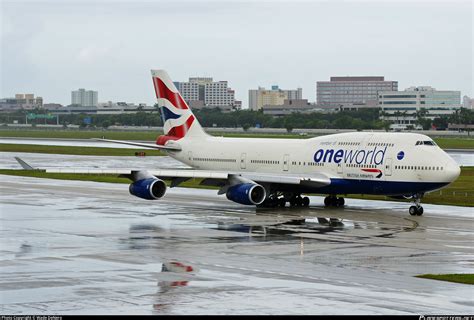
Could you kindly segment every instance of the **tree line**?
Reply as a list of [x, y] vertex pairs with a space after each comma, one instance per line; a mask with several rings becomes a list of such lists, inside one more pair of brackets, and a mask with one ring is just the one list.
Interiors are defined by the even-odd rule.
[[[295, 128], [310, 129], [355, 129], [359, 130], [382, 129], [388, 130], [390, 122], [379, 119], [383, 114], [380, 109], [345, 110], [332, 113], [315, 113], [305, 114], [295, 113], [280, 117], [275, 117], [263, 114], [261, 111], [241, 110], [225, 113], [217, 108], [206, 108], [193, 111], [203, 127], [226, 127], [247, 129], [252, 127], [271, 128], [286, 128], [289, 133]], [[107, 115], [97, 114], [67, 114], [59, 116], [59, 123], [65, 125], [72, 124], [86, 127], [107, 128], [113, 125], [128, 126], [162, 126], [163, 122], [158, 108], [152, 112], [145, 112], [139, 109], [136, 113]], [[474, 124], [474, 111], [462, 108], [451, 115], [437, 118], [433, 120], [427, 118], [428, 112], [423, 109], [416, 111], [417, 123], [425, 129], [430, 129], [433, 125], [438, 129], [447, 129], [448, 123], [465, 124]], [[20, 123], [25, 123], [25, 113], [48, 113], [43, 109], [36, 109], [32, 111], [21, 111], [14, 113], [0, 113], [0, 123], [10, 123], [15, 119]], [[40, 120], [30, 120], [29, 123], [38, 124], [46, 123], [55, 124], [57, 120]]]

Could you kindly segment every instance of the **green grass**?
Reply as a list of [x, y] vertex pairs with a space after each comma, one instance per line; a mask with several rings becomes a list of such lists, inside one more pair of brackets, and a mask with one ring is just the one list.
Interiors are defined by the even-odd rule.
[[474, 138], [434, 138], [434, 139], [439, 146], [444, 149], [474, 149]]
[[[443, 190], [428, 194], [423, 198], [422, 203], [431, 204], [467, 206], [474, 207], [474, 167], [462, 167], [461, 175], [455, 182]], [[47, 173], [43, 171], [33, 170], [22, 170], [0, 169], [0, 174], [45, 178], [69, 180], [76, 180], [119, 183], [130, 183], [129, 179], [119, 178], [115, 175], [107, 174], [82, 174], [60, 173]], [[407, 200], [397, 200], [383, 196], [374, 196], [366, 195], [362, 196], [354, 195], [350, 195], [346, 198], [370, 199], [377, 200], [402, 201], [407, 202]], [[214, 187], [200, 186], [201, 179], [192, 179], [180, 185], [182, 187], [214, 189]]]
[[39, 153], [56, 154], [79, 155], [111, 156], [135, 156], [135, 152], [145, 152], [146, 156], [162, 156], [166, 154], [158, 150], [132, 149], [109, 148], [97, 147], [84, 147], [62, 146], [37, 145], [21, 144], [0, 144], [0, 152], [18, 152]]
[[[84, 130], [23, 130], [0, 129], [0, 137], [36, 138], [56, 138], [79, 139], [102, 138], [116, 140], [130, 140], [155, 141], [157, 136], [162, 132], [148, 132], [132, 131], [128, 132], [118, 131], [96, 130], [92, 131]], [[277, 138], [298, 139], [314, 137], [312, 135], [302, 136], [298, 134], [291, 133], [285, 134], [267, 134], [245, 133], [235, 133], [213, 132], [209, 134], [216, 136], [251, 138]], [[474, 138], [458, 138], [441, 138], [435, 137], [434, 139], [441, 148], [450, 149], [474, 149]]]
[[210, 132], [211, 135], [216, 136], [220, 136], [238, 138], [259, 138], [282, 139], [297, 139], [310, 138], [316, 136], [314, 135], [309, 135], [303, 136], [298, 134], [288, 133], [281, 134], [281, 133], [276, 134], [266, 133], [236, 133], [216, 132]]
[[422, 274], [424, 275], [419, 275], [415, 277], [421, 278], [430, 279], [460, 283], [473, 285], [474, 283], [474, 274]]
[[0, 130], [0, 137], [38, 138], [48, 138], [71, 139], [84, 139], [99, 138], [119, 140], [138, 140], [155, 141], [157, 137], [162, 132], [142, 132], [134, 131], [130, 132], [116, 131], [104, 131], [96, 130], [92, 131], [80, 130]]

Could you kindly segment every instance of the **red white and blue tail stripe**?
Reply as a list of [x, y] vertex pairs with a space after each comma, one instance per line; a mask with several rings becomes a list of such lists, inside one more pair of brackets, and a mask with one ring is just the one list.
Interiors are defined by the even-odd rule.
[[161, 113], [163, 121], [163, 127], [165, 135], [159, 136], [156, 143], [163, 146], [168, 140], [178, 140], [190, 136], [203, 136], [205, 134], [191, 110], [178, 91], [165, 70], [152, 70], [151, 72], [158, 105], [160, 106]]

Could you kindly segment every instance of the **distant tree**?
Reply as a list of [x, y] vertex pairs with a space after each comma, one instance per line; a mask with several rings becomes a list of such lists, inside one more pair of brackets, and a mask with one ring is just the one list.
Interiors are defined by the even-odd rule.
[[421, 108], [415, 112], [416, 122], [416, 124], [420, 125], [424, 130], [429, 130], [431, 126], [431, 120], [426, 118], [426, 117], [429, 113], [429, 111], [424, 108]]

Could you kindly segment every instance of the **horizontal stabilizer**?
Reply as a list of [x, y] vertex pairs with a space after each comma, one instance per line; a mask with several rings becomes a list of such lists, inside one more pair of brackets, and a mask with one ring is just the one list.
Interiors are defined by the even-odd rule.
[[145, 143], [134, 142], [117, 140], [99, 139], [95, 138], [91, 140], [100, 141], [113, 143], [129, 145], [146, 148], [162, 150], [176, 151], [180, 151], [182, 149], [179, 145], [174, 142], [173, 143], [172, 141], [173, 145], [168, 145], [170, 144], [164, 145], [160, 145]]
[[18, 157], [14, 157], [17, 162], [21, 165], [24, 170], [36, 170], [36, 169], [28, 164], [20, 158]]

